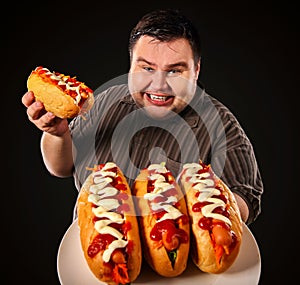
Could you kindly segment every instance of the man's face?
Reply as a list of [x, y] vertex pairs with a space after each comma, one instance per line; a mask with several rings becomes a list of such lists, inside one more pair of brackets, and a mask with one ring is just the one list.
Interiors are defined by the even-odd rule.
[[147, 114], [156, 119], [164, 119], [175, 113], [181, 112], [191, 100], [195, 93], [197, 85], [197, 80], [200, 69], [200, 62], [195, 64], [191, 47], [188, 41], [182, 38], [174, 40], [170, 42], [163, 42], [148, 36], [142, 36], [137, 42], [133, 49], [132, 54], [131, 65], [129, 73], [129, 88], [133, 98], [139, 107], [145, 107]]

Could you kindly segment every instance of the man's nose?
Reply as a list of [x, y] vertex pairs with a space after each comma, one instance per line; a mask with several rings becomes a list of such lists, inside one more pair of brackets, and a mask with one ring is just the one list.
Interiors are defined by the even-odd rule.
[[164, 71], [155, 71], [152, 76], [151, 86], [153, 90], [163, 90], [167, 88], [168, 87], [167, 80], [167, 73]]

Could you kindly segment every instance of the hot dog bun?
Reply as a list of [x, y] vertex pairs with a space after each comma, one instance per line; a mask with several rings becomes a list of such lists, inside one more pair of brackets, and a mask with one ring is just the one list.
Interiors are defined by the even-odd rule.
[[165, 277], [172, 277], [180, 275], [186, 269], [188, 258], [190, 241], [189, 230], [190, 230], [186, 206], [184, 197], [179, 187], [171, 173], [161, 164], [151, 164], [147, 169], [142, 169], [135, 181], [133, 188], [134, 195], [136, 195], [139, 219], [141, 240], [143, 245], [143, 251], [145, 259], [155, 272]]
[[138, 224], [131, 192], [125, 177], [119, 168], [115, 163], [109, 162], [95, 167], [84, 183], [79, 193], [77, 210], [78, 216], [78, 223], [80, 231], [80, 239], [84, 256], [91, 271], [99, 280], [111, 284], [127, 284], [135, 280], [139, 274], [141, 269], [142, 257]]
[[72, 77], [56, 72], [51, 72], [46, 68], [40, 66], [32, 71], [27, 80], [27, 85], [28, 91], [33, 91], [35, 98], [43, 103], [46, 110], [61, 118], [72, 118], [89, 110], [92, 106], [94, 102], [93, 91], [83, 83]]
[[239, 252], [242, 239], [242, 222], [239, 210], [234, 195], [221, 179], [217, 177], [210, 166], [205, 164], [200, 161], [200, 163], [185, 164], [180, 175], [180, 184], [184, 190], [191, 224], [192, 239], [191, 246], [191, 252], [192, 258], [197, 267], [204, 272], [211, 273], [221, 273], [227, 270], [234, 262]]

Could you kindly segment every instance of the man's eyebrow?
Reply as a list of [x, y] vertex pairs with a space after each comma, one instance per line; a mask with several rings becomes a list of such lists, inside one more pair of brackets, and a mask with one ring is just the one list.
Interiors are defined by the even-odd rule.
[[155, 66], [157, 65], [149, 61], [142, 57], [138, 57], [136, 61], [139, 62], [144, 62], [149, 65], [154, 66]]
[[[165, 69], [169, 69], [177, 67], [182, 67], [187, 68], [188, 66], [189, 65], [185, 62], [183, 61], [179, 61], [181, 62], [178, 62], [166, 65]], [[144, 62], [149, 65], [154, 66], [156, 66], [156, 64], [149, 61], [142, 57], [138, 57], [137, 60], [137, 62]]]
[[166, 67], [169, 68], [182, 67], [187, 68], [188, 66], [186, 62], [182, 61], [179, 62], [167, 65]]

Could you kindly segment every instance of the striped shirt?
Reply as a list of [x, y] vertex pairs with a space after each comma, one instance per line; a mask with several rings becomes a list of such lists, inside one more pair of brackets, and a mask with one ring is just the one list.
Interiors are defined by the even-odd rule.
[[175, 177], [179, 175], [183, 164], [202, 161], [207, 164], [211, 164], [213, 170], [227, 185], [232, 191], [240, 195], [247, 203], [249, 210], [248, 224], [252, 223], [261, 212], [261, 195], [263, 191], [263, 185], [252, 145], [235, 116], [220, 102], [199, 88], [189, 105], [180, 113], [167, 120], [155, 120], [147, 116], [143, 108], [138, 108], [129, 92], [127, 84], [120, 84], [108, 88], [95, 95], [95, 102], [92, 110], [83, 117], [79, 116], [72, 120], [69, 125], [76, 150], [76, 154], [74, 174], [75, 184], [79, 190], [90, 172], [87, 168], [102, 163], [113, 161], [119, 166], [128, 180], [130, 187], [141, 169], [148, 167], [152, 163], [158, 163], [165, 162], [167, 167]]

